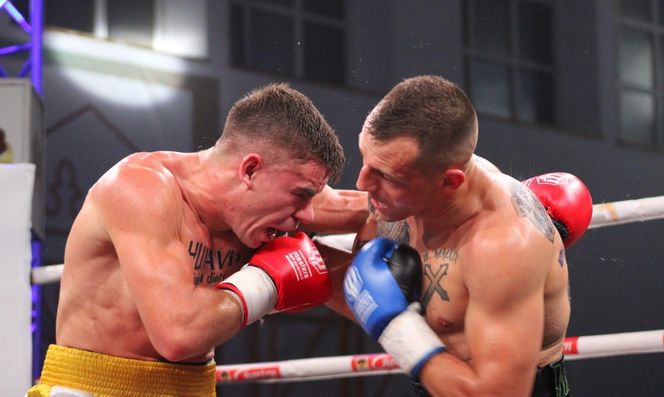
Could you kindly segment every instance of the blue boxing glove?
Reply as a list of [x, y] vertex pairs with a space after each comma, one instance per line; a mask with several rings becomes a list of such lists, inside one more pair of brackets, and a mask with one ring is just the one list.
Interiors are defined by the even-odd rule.
[[399, 244], [386, 238], [376, 238], [365, 245], [355, 257], [345, 276], [344, 291], [346, 301], [362, 328], [382, 345], [386, 352], [390, 353], [401, 367], [414, 378], [418, 378], [422, 366], [434, 355], [446, 349], [420, 313], [419, 296], [422, 266], [417, 251], [405, 244]]

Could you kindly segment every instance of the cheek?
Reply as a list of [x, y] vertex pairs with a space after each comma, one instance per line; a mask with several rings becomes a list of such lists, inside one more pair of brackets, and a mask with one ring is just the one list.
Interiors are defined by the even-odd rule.
[[390, 200], [394, 205], [399, 205], [408, 201], [411, 194], [407, 189], [393, 187], [389, 185], [385, 185], [385, 187], [382, 191], [384, 196]]
[[389, 193], [389, 197], [391, 205], [396, 209], [408, 209], [417, 206], [418, 204], [423, 198], [420, 191], [416, 190], [396, 189], [398, 190], [393, 190]]
[[263, 208], [264, 216], [271, 217], [281, 217], [294, 213], [295, 206], [292, 197], [267, 196], [265, 200], [265, 204]]

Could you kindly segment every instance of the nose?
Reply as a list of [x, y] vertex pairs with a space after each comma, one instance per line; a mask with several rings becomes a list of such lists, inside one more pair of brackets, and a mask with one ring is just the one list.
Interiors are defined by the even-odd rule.
[[363, 166], [360, 170], [356, 182], [356, 186], [358, 190], [363, 191], [368, 191], [370, 187], [370, 178], [368, 170]]
[[305, 224], [313, 222], [314, 218], [314, 213], [313, 204], [312, 200], [308, 200], [307, 204], [303, 207], [296, 211], [293, 215], [298, 224], [301, 223]]

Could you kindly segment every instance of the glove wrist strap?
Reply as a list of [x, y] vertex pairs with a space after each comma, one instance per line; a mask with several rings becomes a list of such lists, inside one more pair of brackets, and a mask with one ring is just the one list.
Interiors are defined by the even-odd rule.
[[436, 354], [446, 350], [443, 344], [435, 333], [429, 326], [423, 316], [413, 309], [408, 309], [397, 316], [389, 323], [380, 336], [378, 341], [386, 352], [390, 353], [402, 369], [415, 379], [419, 379], [419, 374], [424, 364]]
[[229, 277], [219, 284], [219, 288], [230, 290], [238, 297], [243, 309], [243, 326], [250, 324], [259, 319], [273, 310], [277, 302], [277, 290], [274, 283], [267, 273], [256, 267], [248, 265]]

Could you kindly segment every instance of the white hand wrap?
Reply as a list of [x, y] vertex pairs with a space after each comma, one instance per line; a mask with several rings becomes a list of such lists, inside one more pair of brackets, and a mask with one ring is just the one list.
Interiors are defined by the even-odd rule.
[[379, 337], [378, 341], [385, 350], [387, 352], [391, 354], [400, 367], [414, 378], [418, 378], [422, 366], [434, 355], [445, 350], [443, 343], [426, 322], [425, 318], [420, 313], [420, 304], [416, 302], [409, 305], [408, 309], [392, 319]]
[[243, 326], [247, 325], [261, 318], [272, 311], [277, 302], [277, 290], [274, 283], [267, 273], [254, 266], [246, 265], [240, 270], [236, 272], [221, 283], [224, 289], [233, 292], [232, 296], [236, 297], [242, 306], [244, 312], [243, 319], [244, 317]]

